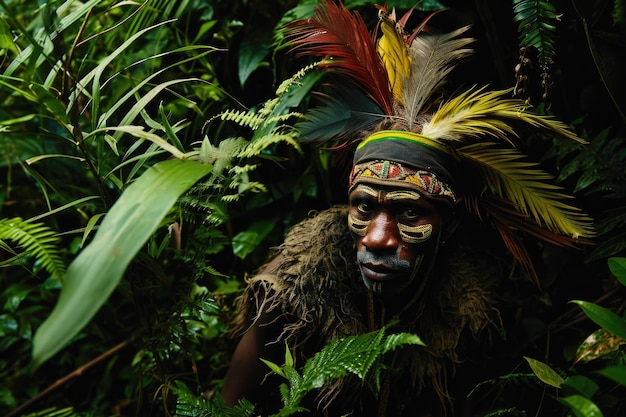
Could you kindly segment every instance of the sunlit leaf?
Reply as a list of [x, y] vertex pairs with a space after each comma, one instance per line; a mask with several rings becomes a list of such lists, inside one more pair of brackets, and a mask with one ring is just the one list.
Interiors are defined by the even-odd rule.
[[541, 381], [553, 387], [560, 388], [564, 381], [564, 378], [562, 377], [548, 365], [542, 362], [528, 357], [524, 357], [530, 366], [533, 372], [537, 377]]
[[67, 270], [59, 299], [53, 311], [37, 331], [33, 341], [33, 367], [36, 368], [64, 347], [87, 324], [109, 297], [121, 279], [128, 265], [155, 230], [180, 195], [211, 170], [211, 166], [191, 161], [169, 160], [160, 163], [149, 169], [135, 182], [128, 187], [107, 214], [92, 241], [78, 256]]
[[626, 340], [613, 335], [604, 329], [599, 329], [588, 336], [578, 348], [576, 353], [576, 357], [574, 363], [586, 363], [604, 356], [619, 349], [620, 346], [626, 343]]

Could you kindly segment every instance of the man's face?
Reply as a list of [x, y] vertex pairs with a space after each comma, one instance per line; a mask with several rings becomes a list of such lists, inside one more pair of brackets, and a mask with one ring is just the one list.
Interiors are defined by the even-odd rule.
[[417, 191], [401, 188], [384, 187], [370, 184], [358, 184], [351, 192], [349, 198], [349, 226], [355, 236], [357, 249], [357, 259], [365, 285], [373, 291], [386, 296], [421, 290], [427, 272], [433, 262], [442, 227], [441, 217], [435, 207]]

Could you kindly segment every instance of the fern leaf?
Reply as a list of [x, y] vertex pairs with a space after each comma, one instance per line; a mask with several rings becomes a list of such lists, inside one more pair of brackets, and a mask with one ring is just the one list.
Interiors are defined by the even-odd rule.
[[248, 111], [240, 110], [232, 110], [230, 109], [220, 113], [209, 120], [209, 123], [215, 119], [219, 119], [223, 121], [231, 121], [236, 123], [243, 127], [248, 127], [254, 130], [265, 120], [261, 115], [252, 113]]
[[60, 281], [65, 273], [66, 266], [61, 258], [60, 251], [56, 244], [59, 240], [55, 231], [46, 226], [42, 223], [33, 224], [18, 218], [0, 219], [0, 241], [11, 240], [21, 247], [25, 252], [19, 256], [26, 255], [32, 256], [35, 259], [56, 279]]
[[514, 16], [514, 21], [518, 22], [518, 29], [520, 42], [520, 46], [533, 47], [537, 49], [539, 62], [543, 67], [547, 67], [553, 63], [555, 54], [556, 32], [556, 28], [553, 23], [557, 18], [557, 14], [554, 5], [549, 1], [523, 0], [514, 0], [513, 4]]
[[288, 380], [289, 390], [283, 390], [283, 400], [287, 409], [297, 406], [307, 392], [322, 387], [331, 380], [340, 378], [351, 373], [363, 380], [371, 372], [378, 376], [381, 366], [379, 359], [383, 354], [400, 346], [408, 344], [417, 345], [423, 345], [420, 339], [415, 335], [405, 333], [385, 335], [388, 328], [384, 327], [380, 330], [361, 335], [348, 337], [334, 340], [306, 362], [302, 370], [301, 377], [292, 367], [284, 366], [283, 368]]
[[267, 149], [271, 145], [281, 143], [286, 143], [290, 145], [300, 153], [302, 153], [300, 146], [294, 138], [292, 134], [286, 133], [270, 133], [251, 142], [239, 153], [239, 157], [244, 158], [250, 158], [256, 156], [262, 156], [262, 152]]

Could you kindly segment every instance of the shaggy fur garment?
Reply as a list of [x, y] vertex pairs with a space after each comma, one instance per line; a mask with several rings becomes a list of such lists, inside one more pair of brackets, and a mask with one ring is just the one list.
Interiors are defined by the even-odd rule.
[[[276, 259], [268, 265], [262, 273], [249, 280], [247, 288], [239, 303], [239, 313], [233, 330], [240, 334], [258, 318], [261, 312], [272, 313], [283, 325], [283, 331], [277, 342], [286, 343], [292, 349], [295, 358], [303, 364], [305, 359], [335, 338], [361, 334], [374, 330], [370, 323], [384, 324], [390, 319], [400, 319], [397, 330], [415, 333], [425, 342], [426, 347], [410, 347], [394, 352], [393, 365], [410, 370], [409, 377], [413, 397], [417, 397], [424, 387], [432, 388], [446, 403], [448, 370], [459, 361], [459, 349], [469, 336], [470, 341], [492, 320], [496, 278], [502, 275], [493, 262], [486, 259], [482, 261], [468, 249], [477, 245], [447, 244], [441, 249], [424, 293], [401, 317], [385, 318], [381, 309], [374, 302], [375, 310], [367, 307], [368, 292], [362, 283], [355, 260], [356, 252], [353, 239], [347, 227], [347, 207], [341, 206], [320, 212], [293, 227], [277, 250]], [[356, 393], [363, 388], [359, 381], [348, 377], [322, 390], [318, 397], [322, 409], [341, 393], [342, 400], [353, 388]]]

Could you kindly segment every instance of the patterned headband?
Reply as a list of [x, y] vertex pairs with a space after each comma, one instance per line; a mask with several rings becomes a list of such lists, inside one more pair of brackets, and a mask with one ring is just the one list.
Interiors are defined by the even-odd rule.
[[451, 160], [446, 154], [442, 146], [429, 138], [415, 133], [391, 130], [383, 130], [373, 134], [360, 143], [355, 153], [353, 169], [350, 178], [350, 190], [359, 182], [366, 182], [381, 185], [393, 185], [415, 189], [421, 193], [434, 199], [442, 200], [453, 205], [457, 200], [456, 195], [451, 185], [452, 179], [450, 172]]

